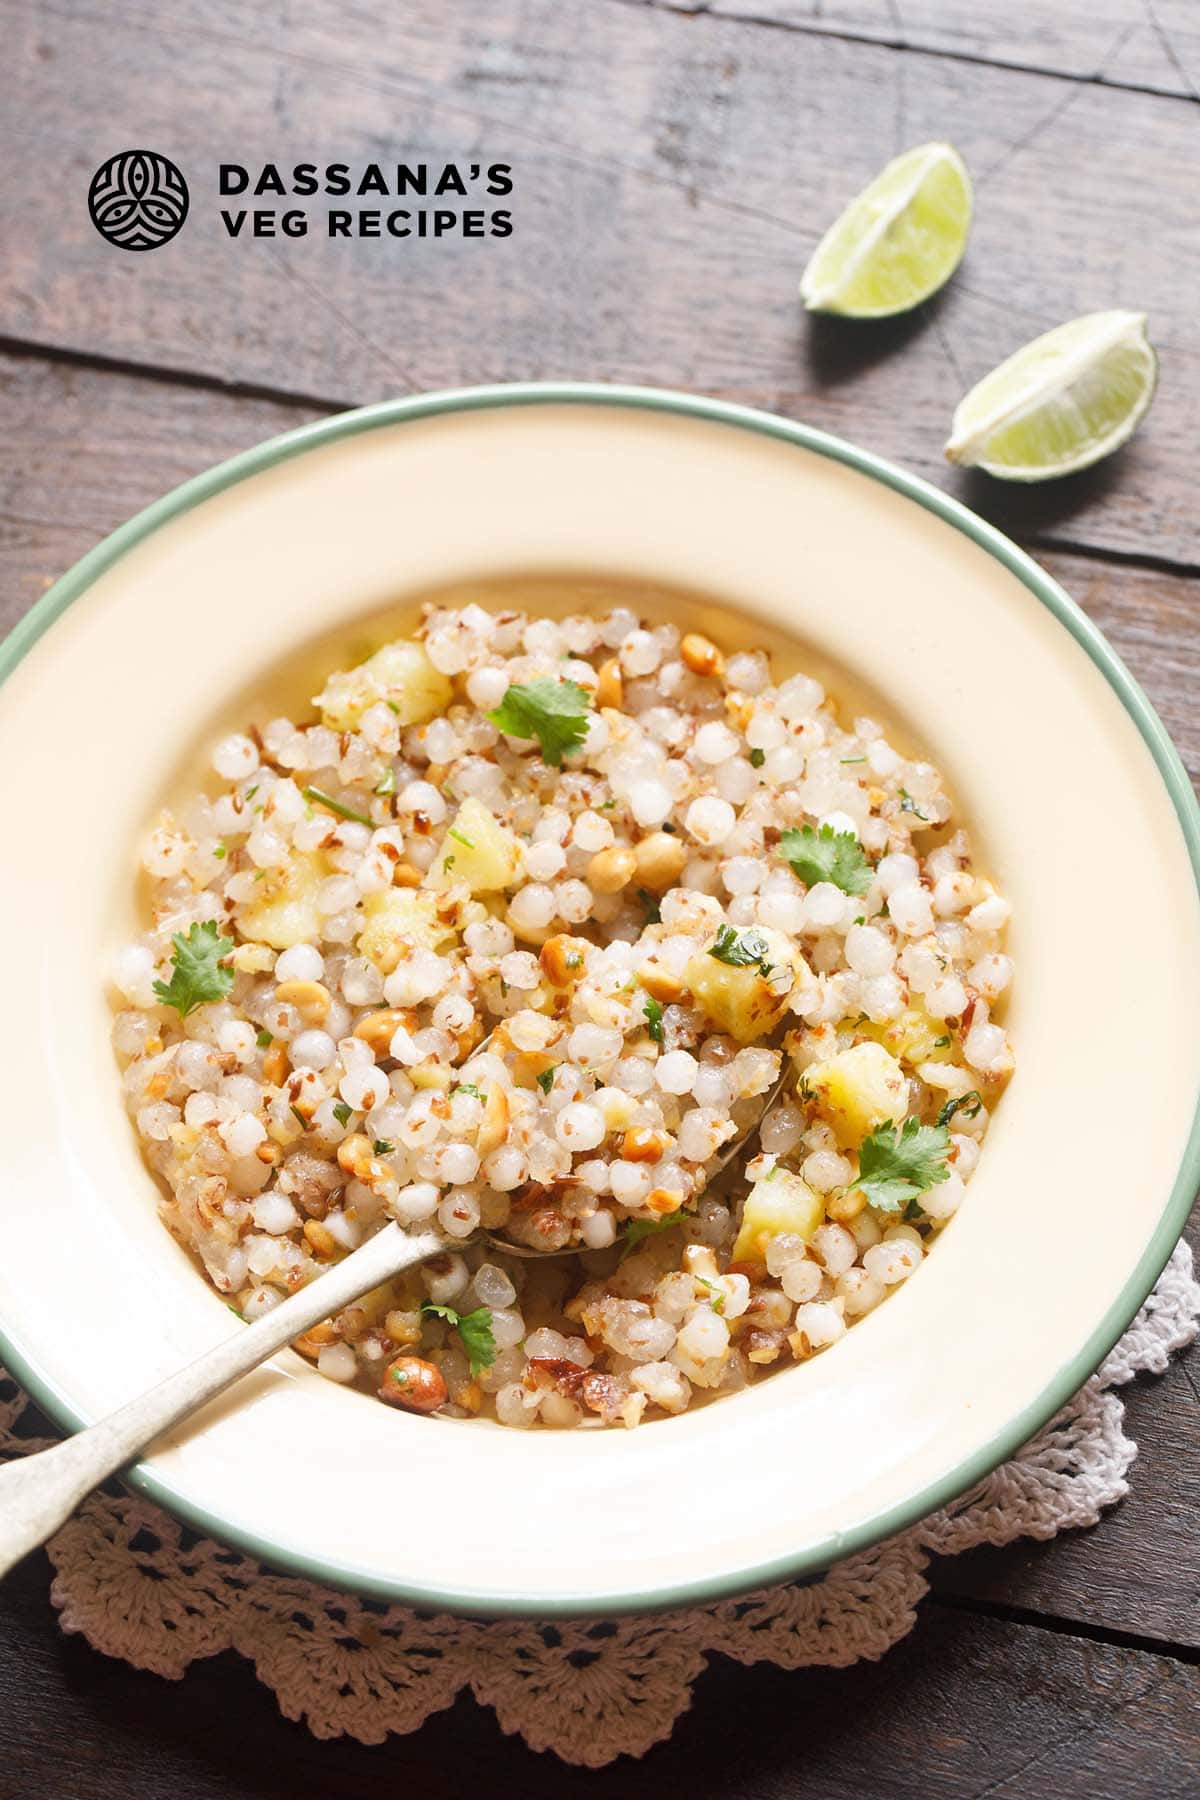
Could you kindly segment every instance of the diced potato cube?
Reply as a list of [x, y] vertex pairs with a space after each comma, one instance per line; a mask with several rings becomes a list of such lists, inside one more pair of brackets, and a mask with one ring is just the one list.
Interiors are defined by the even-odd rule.
[[765, 1260], [766, 1246], [773, 1237], [794, 1233], [807, 1241], [823, 1221], [825, 1209], [823, 1197], [815, 1192], [797, 1175], [777, 1165], [773, 1172], [752, 1186], [746, 1198], [741, 1225], [732, 1250], [732, 1261], [761, 1262]]
[[892, 1055], [913, 1065], [930, 1060], [951, 1059], [955, 1052], [949, 1028], [944, 1021], [933, 1019], [921, 1009], [909, 1008], [897, 1018], [878, 1025], [863, 1027], [864, 1031], [884, 1046]]
[[304, 943], [315, 943], [320, 936], [321, 918], [317, 905], [317, 892], [327, 873], [325, 859], [320, 852], [293, 852], [286, 863], [268, 870], [257, 884], [251, 899], [238, 910], [237, 922], [243, 936], [282, 950]]
[[433, 666], [422, 643], [400, 640], [385, 645], [358, 668], [333, 674], [314, 703], [320, 708], [323, 724], [336, 731], [354, 730], [369, 707], [383, 701], [389, 703], [402, 726], [424, 723], [444, 712], [452, 697], [452, 683]]
[[807, 1068], [802, 1081], [843, 1147], [855, 1147], [881, 1123], [903, 1120], [908, 1110], [908, 1084], [899, 1063], [882, 1045], [866, 1041]]
[[771, 1030], [780, 1021], [797, 974], [807, 974], [807, 967], [787, 938], [777, 931], [755, 926], [754, 933], [765, 945], [763, 961], [770, 972], [770, 980], [764, 975], [762, 963], [736, 967], [711, 954], [711, 944], [691, 957], [684, 969], [682, 978], [697, 1004], [718, 1029], [734, 1037], [741, 1044], [749, 1044]]
[[363, 905], [366, 922], [357, 939], [357, 949], [387, 975], [398, 965], [404, 947], [437, 950], [454, 935], [452, 927], [439, 916], [435, 896], [415, 890], [394, 888], [366, 896]]
[[470, 797], [463, 802], [445, 834], [423, 883], [424, 887], [442, 890], [464, 882], [473, 893], [497, 892], [514, 884], [520, 865], [520, 846], [515, 836], [498, 822], [491, 812], [476, 798]]

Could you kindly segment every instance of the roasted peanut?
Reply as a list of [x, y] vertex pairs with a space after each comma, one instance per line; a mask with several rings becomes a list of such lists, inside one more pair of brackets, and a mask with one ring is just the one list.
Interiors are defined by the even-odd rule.
[[323, 1024], [330, 1010], [331, 997], [327, 988], [321, 982], [297, 979], [285, 981], [278, 986], [275, 997], [278, 1002], [295, 1006], [306, 1025], [315, 1027]]
[[292, 1348], [311, 1360], [316, 1360], [321, 1349], [337, 1341], [337, 1334], [330, 1321], [323, 1321], [292, 1341]]
[[659, 1187], [651, 1190], [642, 1204], [659, 1218], [680, 1211], [682, 1196], [679, 1192]]
[[636, 853], [626, 846], [616, 846], [598, 852], [591, 857], [587, 869], [587, 882], [595, 892], [606, 894], [617, 893], [629, 884], [638, 867]]
[[636, 1162], [659, 1160], [668, 1146], [669, 1141], [665, 1135], [646, 1127], [635, 1127], [625, 1132], [622, 1139], [621, 1157], [625, 1160]]
[[263, 1076], [265, 1081], [274, 1086], [282, 1086], [288, 1071], [288, 1059], [286, 1047], [276, 1042], [268, 1048], [263, 1059]]
[[638, 981], [643, 989], [664, 1005], [678, 1003], [685, 991], [682, 982], [663, 965], [651, 959], [641, 965], [638, 971]]
[[830, 1218], [839, 1222], [849, 1221], [858, 1216], [867, 1204], [865, 1195], [858, 1189], [852, 1188], [831, 1197], [826, 1201], [826, 1210]]
[[623, 705], [623, 677], [618, 658], [612, 657], [601, 664], [598, 673], [598, 683], [596, 691], [596, 704], [598, 708], [613, 708], [620, 709]]
[[699, 633], [688, 633], [683, 637], [680, 647], [681, 658], [689, 670], [702, 677], [719, 677], [724, 671], [724, 659], [717, 647], [708, 639]]
[[373, 1158], [371, 1141], [363, 1134], [356, 1132], [343, 1139], [337, 1150], [337, 1160], [340, 1167], [357, 1179], [363, 1180], [368, 1172]]
[[385, 1008], [366, 1015], [356, 1026], [353, 1035], [368, 1044], [378, 1058], [387, 1055], [392, 1037], [401, 1026], [412, 1028], [416, 1015], [401, 1008]]
[[494, 1081], [487, 1091], [482, 1120], [476, 1141], [476, 1151], [481, 1158], [498, 1148], [504, 1141], [508, 1130], [510, 1110], [506, 1092]]
[[585, 968], [586, 955], [591, 946], [587, 940], [564, 933], [558, 933], [548, 939], [541, 949], [539, 959], [542, 971], [555, 987], [572, 986], [581, 979]]
[[408, 888], [415, 888], [421, 885], [422, 877], [421, 872], [410, 863], [402, 860], [394, 865], [392, 875], [392, 884], [397, 887]]
[[380, 1399], [415, 1413], [429, 1413], [446, 1403], [448, 1396], [447, 1382], [437, 1366], [422, 1358], [406, 1355], [397, 1358], [389, 1364], [378, 1392]]
[[661, 893], [673, 885], [681, 874], [687, 859], [687, 852], [682, 842], [674, 835], [659, 831], [644, 838], [634, 847], [636, 877], [639, 883], [653, 893]]
[[339, 1247], [337, 1241], [324, 1223], [314, 1218], [309, 1218], [304, 1222], [303, 1233], [306, 1240], [315, 1255], [324, 1258], [332, 1258], [337, 1252]]

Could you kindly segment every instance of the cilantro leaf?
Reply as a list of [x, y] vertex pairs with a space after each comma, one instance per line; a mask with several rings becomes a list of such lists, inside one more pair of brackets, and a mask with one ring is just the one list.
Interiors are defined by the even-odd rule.
[[945, 1161], [949, 1147], [949, 1133], [945, 1125], [927, 1126], [910, 1117], [899, 1130], [893, 1122], [879, 1126], [863, 1140], [859, 1151], [860, 1171], [855, 1186], [863, 1192], [871, 1205], [886, 1212], [900, 1212], [913, 1200], [948, 1179], [949, 1170]]
[[821, 882], [830, 882], [846, 893], [856, 897], [866, 893], [871, 883], [873, 872], [857, 838], [850, 832], [838, 833], [828, 824], [816, 829], [810, 826], [785, 830], [780, 837], [779, 850], [796, 875], [810, 887]]
[[622, 1261], [639, 1244], [645, 1239], [687, 1223], [694, 1215], [679, 1210], [655, 1219], [634, 1218], [629, 1220], [622, 1234]]
[[333, 1107], [333, 1114], [336, 1120], [345, 1128], [353, 1115], [353, 1109], [344, 1101], [338, 1101]]
[[537, 1075], [537, 1083], [543, 1093], [548, 1095], [553, 1084], [555, 1071], [558, 1065], [553, 1065]]
[[663, 1004], [647, 994], [644, 1003], [647, 1033], [652, 1040], [661, 1045], [664, 1041], [663, 1015], [664, 1011]]
[[476, 1378], [482, 1369], [490, 1366], [496, 1359], [497, 1351], [492, 1328], [492, 1311], [486, 1307], [480, 1307], [467, 1314], [461, 1314], [451, 1307], [429, 1301], [422, 1304], [422, 1312], [443, 1318], [456, 1330], [468, 1357], [471, 1376]]
[[173, 937], [172, 973], [170, 983], [155, 980], [153, 991], [160, 1002], [175, 1009], [183, 1019], [197, 1006], [226, 998], [234, 983], [234, 971], [222, 966], [221, 959], [228, 956], [235, 948], [233, 940], [223, 936], [217, 921], [193, 924], [186, 935], [177, 933]]
[[756, 768], [761, 768], [765, 762], [765, 751], [760, 748], [752, 748], [749, 753], [749, 760], [752, 767]]
[[537, 738], [544, 761], [555, 767], [560, 766], [564, 755], [578, 747], [586, 737], [589, 707], [589, 694], [577, 683], [570, 680], [539, 677], [526, 684], [511, 685], [501, 705], [485, 714], [506, 735], [518, 738]]
[[762, 933], [754, 929], [739, 930], [727, 924], [722, 924], [707, 954], [731, 967], [757, 967], [765, 981], [771, 979], [770, 945]]
[[301, 790], [305, 799], [344, 819], [360, 823], [374, 828], [374, 821], [367, 815], [349, 806], [315, 786], [308, 785]]
[[462, 1093], [482, 1100], [483, 1096], [477, 1086], [472, 1083], [460, 1083], [451, 1090], [450, 1097]]
[[939, 1112], [937, 1121], [938, 1127], [948, 1127], [955, 1115], [960, 1109], [964, 1109], [964, 1116], [969, 1120], [977, 1117], [983, 1105], [982, 1097], [977, 1090], [971, 1090], [963, 1096], [947, 1101]]

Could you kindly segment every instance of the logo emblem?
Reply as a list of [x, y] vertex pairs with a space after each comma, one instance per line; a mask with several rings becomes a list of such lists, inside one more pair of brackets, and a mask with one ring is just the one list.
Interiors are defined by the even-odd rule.
[[93, 176], [88, 197], [89, 214], [98, 232], [112, 245], [134, 252], [153, 250], [170, 241], [179, 231], [188, 215], [189, 195], [183, 175], [174, 162], [156, 152], [139, 149], [120, 152], [103, 163]]

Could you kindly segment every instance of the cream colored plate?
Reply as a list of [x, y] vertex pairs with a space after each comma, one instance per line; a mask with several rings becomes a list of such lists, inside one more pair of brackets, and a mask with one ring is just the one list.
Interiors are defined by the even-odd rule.
[[530, 1433], [422, 1422], [323, 1381], [289, 1353], [158, 1449], [137, 1475], [140, 1484], [200, 1528], [330, 1581], [467, 1611], [598, 1612], [680, 1603], [820, 1566], [945, 1500], [1013, 1449], [1091, 1369], [1135, 1310], [1178, 1234], [1197, 1175], [1193, 1123], [1200, 1082], [1200, 913], [1186, 834], [1196, 837], [1196, 805], [1161, 729], [1102, 641], [1036, 567], [953, 503], [845, 446], [738, 409], [637, 391], [549, 388], [450, 395], [349, 416], [250, 453], [150, 510], [68, 576], [5, 650], [0, 747], [16, 827], [1, 907], [10, 1024], [0, 1043], [6, 1131], [0, 1158], [0, 1311], [7, 1361], [62, 1420], [94, 1419], [236, 1326], [156, 1220], [155, 1193], [119, 1101], [102, 972], [128, 924], [139, 828], [248, 681], [264, 680], [318, 639], [344, 652], [422, 588], [460, 580], [569, 573], [703, 592], [732, 612], [716, 623], [741, 644], [782, 632], [890, 699], [891, 712], [943, 767], [1015, 909], [1016, 993], [1009, 1018], [1019, 1062], [965, 1205], [918, 1276], [830, 1352], [728, 1401], [630, 1432]]

